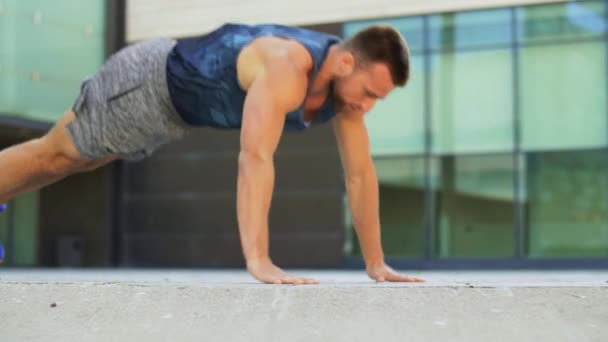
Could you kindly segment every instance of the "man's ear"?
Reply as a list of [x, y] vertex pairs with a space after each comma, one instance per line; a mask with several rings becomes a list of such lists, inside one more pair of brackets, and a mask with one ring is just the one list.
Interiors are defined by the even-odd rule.
[[349, 75], [353, 72], [355, 65], [355, 58], [352, 52], [348, 51], [342, 51], [339, 57], [337, 72], [340, 77], [348, 76]]

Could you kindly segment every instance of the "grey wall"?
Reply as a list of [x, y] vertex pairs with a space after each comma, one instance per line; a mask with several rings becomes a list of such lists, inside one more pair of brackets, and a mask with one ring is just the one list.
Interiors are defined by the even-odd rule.
[[44, 266], [87, 266], [102, 267], [111, 265], [111, 217], [109, 213], [111, 209], [109, 178], [113, 166], [107, 166], [91, 172], [73, 175], [40, 190], [39, 232], [39, 265]]
[[[239, 133], [235, 131], [223, 131], [201, 128], [181, 142], [165, 146], [152, 157], [140, 162], [123, 164], [123, 183], [119, 216], [121, 259], [123, 264], [134, 266], [244, 266], [238, 231], [236, 209], [237, 159], [239, 148]], [[287, 133], [282, 139], [275, 157], [275, 188], [270, 216], [270, 249], [273, 260], [283, 266], [335, 266], [341, 263], [343, 242], [342, 201], [343, 184], [338, 154], [331, 126], [327, 124], [304, 133]]]

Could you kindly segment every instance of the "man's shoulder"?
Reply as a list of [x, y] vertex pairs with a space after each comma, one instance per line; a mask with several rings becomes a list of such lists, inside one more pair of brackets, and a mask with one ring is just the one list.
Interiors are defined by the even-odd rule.
[[283, 65], [288, 64], [307, 73], [308, 71], [312, 69], [314, 62], [310, 53], [304, 45], [296, 40], [283, 38], [274, 36], [260, 36], [253, 41], [252, 45], [263, 59], [265, 61], [264, 65]]

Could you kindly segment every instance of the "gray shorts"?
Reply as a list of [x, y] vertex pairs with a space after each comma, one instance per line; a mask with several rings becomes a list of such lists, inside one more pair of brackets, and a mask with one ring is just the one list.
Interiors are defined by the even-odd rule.
[[160, 146], [183, 137], [191, 128], [177, 113], [171, 102], [166, 79], [166, 62], [167, 56], [175, 44], [174, 40], [163, 38], [137, 43], [126, 47], [111, 56], [96, 74], [82, 82], [80, 93], [72, 108], [77, 118], [65, 126], [75, 146], [84, 157], [93, 160], [99, 159], [111, 155], [116, 155], [125, 160], [140, 160], [150, 155]]

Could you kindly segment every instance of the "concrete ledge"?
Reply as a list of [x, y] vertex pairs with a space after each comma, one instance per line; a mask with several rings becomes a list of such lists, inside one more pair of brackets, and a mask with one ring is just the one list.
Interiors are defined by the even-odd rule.
[[427, 283], [374, 283], [361, 272], [291, 270], [295, 273], [318, 278], [322, 284], [304, 286], [259, 284], [243, 271], [149, 270], [33, 270], [4, 269], [0, 274], [0, 335], [4, 341], [230, 341], [405, 341], [412, 339], [421, 341], [608, 341], [608, 272], [537, 272], [404, 272], [427, 279]]

